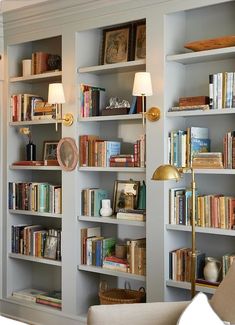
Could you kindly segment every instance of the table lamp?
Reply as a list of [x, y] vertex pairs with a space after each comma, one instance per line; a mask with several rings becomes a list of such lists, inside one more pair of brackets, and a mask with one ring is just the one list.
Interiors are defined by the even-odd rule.
[[196, 276], [195, 272], [196, 266], [196, 259], [195, 236], [195, 218], [196, 196], [195, 191], [196, 187], [195, 180], [194, 171], [192, 167], [188, 167], [182, 168], [177, 169], [174, 165], [162, 165], [157, 168], [154, 172], [152, 178], [152, 180], [159, 181], [169, 180], [173, 180], [177, 181], [180, 180], [181, 176], [188, 171], [191, 171], [191, 175], [192, 177], [191, 181], [192, 201], [191, 227], [191, 297], [193, 298], [195, 295], [195, 290]]

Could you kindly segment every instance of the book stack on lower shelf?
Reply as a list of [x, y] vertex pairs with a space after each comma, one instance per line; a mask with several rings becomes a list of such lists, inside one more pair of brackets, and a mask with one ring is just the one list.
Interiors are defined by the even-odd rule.
[[21, 290], [17, 291], [13, 291], [12, 296], [17, 299], [34, 303], [40, 304], [58, 309], [62, 309], [61, 291], [59, 290], [50, 291], [50, 292], [45, 291], [31, 288]]

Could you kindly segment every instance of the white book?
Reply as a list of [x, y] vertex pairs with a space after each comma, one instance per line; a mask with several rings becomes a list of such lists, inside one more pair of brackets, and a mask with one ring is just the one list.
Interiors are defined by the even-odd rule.
[[45, 294], [48, 292], [40, 290], [31, 288], [26, 288], [28, 289], [25, 289], [17, 291], [13, 291], [12, 296], [20, 299], [29, 301], [36, 302], [36, 299], [37, 295], [41, 294]]

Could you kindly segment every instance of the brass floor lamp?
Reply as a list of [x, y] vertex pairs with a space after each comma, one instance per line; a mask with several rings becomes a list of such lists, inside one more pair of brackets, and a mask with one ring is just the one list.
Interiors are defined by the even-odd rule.
[[195, 190], [196, 188], [194, 171], [193, 168], [189, 167], [181, 168], [177, 169], [175, 166], [171, 165], [162, 165], [157, 168], [153, 174], [152, 179], [156, 181], [173, 180], [177, 181], [180, 180], [181, 176], [188, 171], [191, 171], [191, 175], [192, 177], [191, 182], [192, 200], [192, 204], [191, 227], [191, 251], [192, 249], [191, 256], [191, 297], [193, 298], [195, 295], [195, 290], [196, 276], [195, 272], [196, 266], [196, 256], [195, 233], [195, 213], [196, 201]]

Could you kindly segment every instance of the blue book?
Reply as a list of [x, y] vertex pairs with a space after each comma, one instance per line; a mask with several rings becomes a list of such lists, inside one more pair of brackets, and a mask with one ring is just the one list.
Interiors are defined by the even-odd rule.
[[102, 257], [102, 247], [103, 239], [98, 239], [96, 242], [96, 246], [95, 251], [96, 257], [95, 262], [96, 260], [96, 266], [102, 267], [102, 262], [103, 258]]
[[132, 100], [129, 112], [129, 114], [135, 114], [136, 113], [137, 105], [137, 96], [132, 96]]
[[109, 160], [112, 155], [119, 155], [121, 150], [121, 142], [115, 141], [105, 141], [106, 149], [106, 166], [108, 167], [110, 166], [110, 162]]
[[191, 148], [191, 152], [190, 156], [191, 162], [195, 153], [202, 152], [209, 152], [210, 150], [210, 145], [209, 132], [208, 128], [198, 127], [192, 127], [190, 128]]
[[103, 199], [107, 199], [108, 195], [107, 191], [102, 189], [95, 189], [94, 192], [94, 211], [93, 209], [94, 213], [93, 216], [100, 216], [100, 212], [102, 201]]

